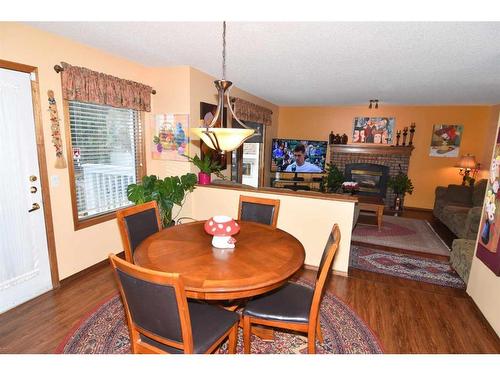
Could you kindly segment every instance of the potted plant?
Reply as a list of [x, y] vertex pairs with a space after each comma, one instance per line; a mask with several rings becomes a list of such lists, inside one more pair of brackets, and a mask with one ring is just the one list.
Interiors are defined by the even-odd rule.
[[217, 162], [212, 159], [210, 154], [205, 154], [203, 159], [202, 159], [196, 155], [193, 157], [186, 155], [182, 155], [184, 156], [197, 167], [200, 171], [198, 174], [198, 183], [201, 185], [210, 184], [211, 180], [211, 173], [213, 173], [218, 177], [225, 180], [225, 176], [221, 172], [221, 166]]
[[345, 180], [344, 174], [340, 171], [336, 165], [329, 163], [327, 163], [326, 171], [327, 175], [323, 177], [322, 184], [322, 191], [329, 193], [334, 193], [338, 191], [342, 184]]
[[161, 179], [154, 175], [144, 176], [142, 180], [142, 184], [132, 184], [128, 186], [127, 191], [128, 199], [136, 204], [140, 204], [154, 200], [158, 203], [160, 215], [162, 222], [164, 228], [175, 224], [175, 218], [172, 218], [172, 212], [174, 205], [183, 206], [188, 193], [194, 190], [196, 182], [196, 174], [189, 173], [184, 175], [168, 177]]
[[411, 179], [409, 179], [407, 175], [401, 172], [399, 172], [396, 176], [390, 177], [388, 181], [387, 186], [391, 188], [395, 194], [394, 206], [394, 210], [398, 211], [402, 210], [403, 206], [402, 202], [406, 193], [411, 195], [414, 188]]

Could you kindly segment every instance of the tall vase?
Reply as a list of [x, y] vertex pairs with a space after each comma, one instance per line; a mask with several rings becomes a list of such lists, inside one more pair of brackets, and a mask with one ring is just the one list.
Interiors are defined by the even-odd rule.
[[198, 184], [202, 185], [206, 185], [211, 183], [211, 175], [208, 173], [203, 172], [199, 172], [198, 175]]

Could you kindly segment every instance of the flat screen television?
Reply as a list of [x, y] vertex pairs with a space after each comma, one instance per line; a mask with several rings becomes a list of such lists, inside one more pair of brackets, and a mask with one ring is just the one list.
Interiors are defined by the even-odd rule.
[[272, 144], [271, 172], [309, 173], [324, 173], [325, 169], [327, 146], [327, 141], [322, 141], [287, 139], [273, 139]]

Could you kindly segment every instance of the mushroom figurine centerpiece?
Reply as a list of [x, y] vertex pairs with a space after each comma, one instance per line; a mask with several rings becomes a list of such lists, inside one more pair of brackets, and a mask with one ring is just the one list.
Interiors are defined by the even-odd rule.
[[206, 221], [204, 227], [205, 230], [208, 234], [213, 235], [212, 244], [215, 247], [221, 249], [234, 249], [236, 240], [231, 236], [236, 234], [240, 231], [240, 227], [231, 217], [227, 216], [214, 216]]

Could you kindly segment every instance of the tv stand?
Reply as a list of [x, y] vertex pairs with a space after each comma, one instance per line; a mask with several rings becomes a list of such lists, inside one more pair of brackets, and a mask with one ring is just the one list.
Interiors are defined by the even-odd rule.
[[[289, 189], [294, 191], [301, 190], [312, 190], [319, 191], [321, 186], [322, 177], [311, 177], [306, 180], [304, 177], [299, 177], [296, 171], [293, 176], [287, 178], [281, 177], [277, 179], [271, 176], [271, 187]], [[318, 173], [319, 176], [323, 174]]]

